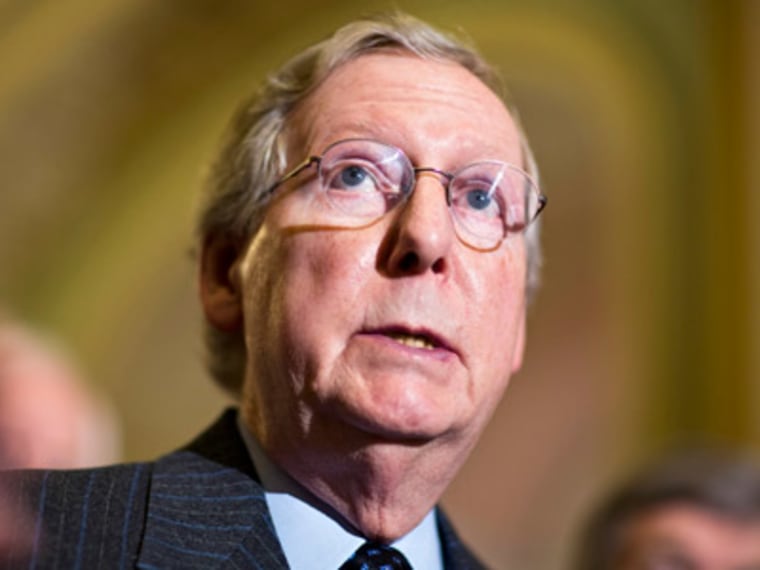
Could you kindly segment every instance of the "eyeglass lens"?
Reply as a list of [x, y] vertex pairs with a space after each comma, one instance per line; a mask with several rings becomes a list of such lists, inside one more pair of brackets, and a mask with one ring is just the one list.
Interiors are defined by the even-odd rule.
[[[327, 222], [351, 227], [365, 224], [382, 216], [408, 198], [415, 185], [416, 171], [408, 158], [400, 149], [377, 141], [362, 139], [350, 139], [335, 143], [326, 149], [319, 162], [319, 178], [326, 204], [325, 214], [332, 217]], [[476, 247], [491, 247], [496, 245], [510, 233], [521, 233], [539, 210], [539, 191], [528, 176], [517, 167], [498, 161], [484, 161], [469, 165], [450, 175], [434, 169], [416, 169], [433, 171], [441, 175], [458, 235], [466, 242]]]

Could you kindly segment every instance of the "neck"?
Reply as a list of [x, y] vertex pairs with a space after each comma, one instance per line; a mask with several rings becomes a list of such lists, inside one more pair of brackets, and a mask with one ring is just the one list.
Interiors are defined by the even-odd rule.
[[[366, 433], [340, 426], [340, 436], [328, 438], [328, 434], [311, 434], [308, 441], [278, 440], [264, 430], [256, 430], [256, 420], [244, 411], [245, 425], [256, 435], [267, 454], [278, 466], [324, 504], [324, 510], [368, 539], [387, 543], [395, 541], [413, 529], [436, 504], [473, 446], [456, 440], [419, 442], [387, 441]], [[314, 442], [323, 442], [316, 448]]]
[[302, 483], [334, 509], [364, 536], [370, 539], [388, 543], [396, 540], [413, 529], [436, 504], [456, 472], [458, 465], [445, 468], [423, 447], [406, 447], [401, 443], [371, 443], [347, 457], [341, 455], [327, 460], [323, 458], [315, 471], [299, 473]]

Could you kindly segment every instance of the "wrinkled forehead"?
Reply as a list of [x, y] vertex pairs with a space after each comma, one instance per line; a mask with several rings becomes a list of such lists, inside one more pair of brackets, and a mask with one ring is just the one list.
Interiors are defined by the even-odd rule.
[[[321, 152], [328, 145], [339, 139], [357, 137], [372, 138], [396, 145], [404, 149], [440, 144], [456, 145], [464, 155], [471, 154], [474, 159], [493, 158], [521, 164], [521, 136], [515, 121], [502, 100], [493, 90], [466, 68], [455, 62], [424, 58], [412, 54], [385, 52], [366, 54], [342, 64], [330, 72], [302, 102], [291, 116], [286, 133], [288, 153]], [[414, 160], [424, 162], [424, 157], [410, 156]]]

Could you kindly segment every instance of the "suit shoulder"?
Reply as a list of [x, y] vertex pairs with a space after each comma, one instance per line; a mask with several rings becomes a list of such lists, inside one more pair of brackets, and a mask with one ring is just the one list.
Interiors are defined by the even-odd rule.
[[143, 527], [152, 463], [134, 463], [88, 469], [70, 470], [27, 470], [7, 472], [0, 475], [0, 505], [20, 519], [18, 543], [28, 545], [26, 554], [42, 567], [47, 564], [60, 567], [76, 566], [83, 567], [84, 562], [107, 566], [114, 560], [114, 556], [132, 558], [136, 556]]
[[14, 470], [0, 473], [0, 491], [6, 496], [27, 504], [31, 501], [32, 505], [39, 502], [63, 507], [77, 497], [90, 499], [97, 502], [103, 494], [121, 497], [146, 492], [153, 464], [147, 463], [130, 463], [85, 469], [65, 470]]

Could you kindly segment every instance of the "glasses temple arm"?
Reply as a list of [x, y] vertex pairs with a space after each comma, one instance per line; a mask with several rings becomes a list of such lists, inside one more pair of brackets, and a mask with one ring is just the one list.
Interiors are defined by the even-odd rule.
[[264, 194], [264, 196], [269, 196], [280, 186], [286, 182], [300, 174], [300, 173], [314, 164], [318, 164], [322, 158], [318, 156], [310, 156], [285, 175], [280, 178], [271, 186], [267, 190]]

